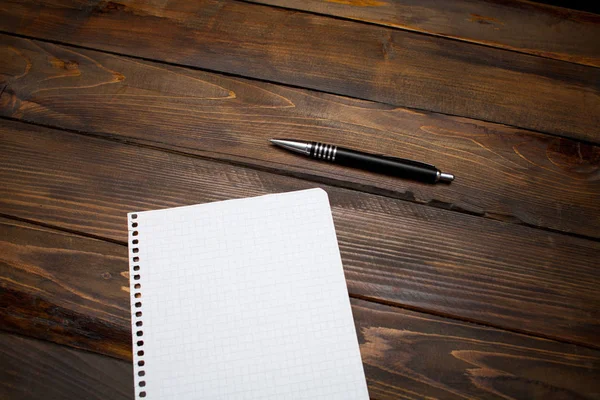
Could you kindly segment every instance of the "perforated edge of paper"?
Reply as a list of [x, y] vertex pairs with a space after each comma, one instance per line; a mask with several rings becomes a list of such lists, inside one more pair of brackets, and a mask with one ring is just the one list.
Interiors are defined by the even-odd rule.
[[145, 388], [146, 384], [146, 376], [144, 351], [143, 330], [143, 311], [142, 288], [142, 281], [143, 270], [141, 266], [141, 259], [139, 241], [139, 222], [137, 213], [128, 213], [128, 223], [129, 241], [128, 239], [129, 257], [130, 295], [133, 352], [133, 356], [135, 391], [135, 398], [145, 398], [147, 395]]

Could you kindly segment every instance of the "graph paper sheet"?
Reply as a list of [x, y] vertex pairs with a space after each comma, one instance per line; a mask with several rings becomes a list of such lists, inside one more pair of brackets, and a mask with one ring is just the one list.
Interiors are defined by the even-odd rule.
[[302, 191], [153, 211], [128, 213], [135, 398], [154, 399], [249, 399], [274, 400], [289, 399], [366, 400], [368, 395], [358, 344], [327, 194], [321, 188]]

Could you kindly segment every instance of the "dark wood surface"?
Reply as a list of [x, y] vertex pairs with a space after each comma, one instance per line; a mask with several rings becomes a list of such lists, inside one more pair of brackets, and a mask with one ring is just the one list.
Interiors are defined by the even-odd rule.
[[[600, 221], [600, 181], [597, 177], [600, 160], [600, 147], [491, 123], [399, 108], [315, 92], [154, 63], [97, 52], [0, 35], [0, 52], [12, 62], [0, 66], [0, 74], [6, 76], [7, 85], [0, 101], [0, 115], [47, 126], [106, 135], [125, 137], [129, 140], [242, 164], [346, 187], [499, 220], [598, 238]], [[452, 185], [442, 187], [403, 181], [390, 177], [342, 168], [323, 163], [313, 163], [270, 148], [267, 139], [274, 135], [336, 143], [376, 153], [385, 153], [429, 162], [460, 177]], [[137, 123], [128, 124], [133, 115]]]
[[[600, 16], [587, 12], [566, 9], [524, 0], [458, 0], [452, 1], [432, 0], [251, 0], [251, 2], [339, 17], [464, 41], [592, 66], [600, 67], [600, 41], [594, 39], [600, 36]], [[568, 2], [562, 1], [563, 6], [571, 6], [573, 1]]]
[[[443, 398], [499, 398], [503, 396], [527, 398], [534, 394], [547, 398], [568, 398], [600, 395], [600, 384], [595, 377], [600, 371], [600, 351], [564, 343], [527, 336], [357, 299], [352, 299], [352, 306], [371, 396], [377, 399], [414, 398], [409, 394]], [[12, 331], [25, 332], [34, 337], [104, 354], [129, 361], [131, 357], [129, 340], [103, 341], [96, 335], [106, 327], [129, 334], [129, 305], [126, 250], [125, 245], [101, 241], [3, 218], [0, 226], [3, 239], [9, 241], [7, 262], [4, 268], [13, 273], [11, 280], [19, 283], [9, 285], [8, 292], [18, 293], [22, 302], [33, 296], [37, 299], [35, 305], [27, 308], [31, 315], [21, 316], [17, 309], [0, 315], [3, 325]], [[42, 374], [43, 368], [52, 364], [65, 365], [44, 376], [44, 380], [33, 387], [43, 390], [52, 378], [60, 382], [54, 389], [72, 397], [77, 392], [102, 386], [123, 396], [130, 391], [131, 371], [108, 384], [114, 371], [123, 371], [123, 365], [116, 361], [95, 362], [99, 356], [5, 335], [8, 339], [2, 350], [11, 365], [9, 381], [15, 383], [9, 393], [20, 393], [27, 389], [19, 384], [30, 369], [29, 363], [38, 362], [32, 374]], [[74, 254], [73, 262], [91, 267], [80, 271], [77, 277], [70, 276], [62, 261], [64, 253]], [[60, 384], [74, 370], [80, 371], [76, 374], [79, 384], [72, 388]], [[26, 326], [15, 327], [13, 321], [20, 319]], [[73, 321], [69, 326], [64, 326], [61, 320]], [[47, 281], [45, 285], [38, 284], [41, 279]], [[37, 354], [31, 355], [33, 345]]]
[[[141, 57], [214, 70], [391, 104], [480, 119], [592, 141], [600, 123], [600, 69], [390, 28], [347, 21], [271, 7], [228, 0], [172, 1], [166, 4], [160, 0], [143, 2], [129, 1], [23, 1], [5, 1], [0, 20], [0, 30]], [[565, 104], [569, 104], [569, 113], [562, 112]]]
[[[600, 399], [600, 295], [600, 146], [600, 83], [599, 16], [518, 0], [458, 1], [306, 1], [284, 0], [171, 2], [150, 1], [0, 0], [0, 329], [0, 398], [133, 398], [132, 386], [125, 213], [321, 186], [329, 194], [371, 398], [376, 399], [458, 398]], [[425, 185], [306, 160], [268, 146], [267, 138], [278, 136], [320, 141], [429, 162], [458, 176], [451, 185]]]
[[534, 3], [539, 3], [558, 7], [562, 7], [565, 11], [564, 7], [568, 8], [567, 12], [575, 10], [578, 10], [596, 14], [600, 13], [600, 5], [596, 2], [590, 2], [583, 0], [533, 0]]
[[[598, 256], [600, 246], [598, 242], [495, 221], [327, 185], [320, 185], [329, 195], [351, 294], [389, 303], [428, 309], [444, 315], [596, 346], [600, 313]], [[123, 217], [128, 210], [146, 210], [258, 195], [274, 192], [305, 189], [315, 185], [307, 181], [239, 166], [184, 156], [145, 147], [104, 140], [7, 121], [7, 128], [0, 128], [2, 137], [1, 150], [8, 160], [0, 168], [0, 184], [7, 188], [5, 199], [0, 199], [0, 206], [8, 215], [123, 243], [127, 241], [127, 232], [123, 228]]]
[[134, 395], [131, 383], [133, 379], [133, 371], [130, 363], [99, 355], [24, 337], [4, 333], [0, 333], [0, 354], [2, 358], [2, 367], [0, 371], [0, 398], [14, 400], [45, 399], [79, 399], [102, 400], [106, 399], [117, 400], [133, 399]]

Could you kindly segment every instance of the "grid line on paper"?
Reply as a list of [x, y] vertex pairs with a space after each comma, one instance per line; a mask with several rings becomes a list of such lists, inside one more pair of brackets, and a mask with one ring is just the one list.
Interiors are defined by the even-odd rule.
[[[134, 352], [136, 392], [142, 388], [149, 398], [173, 399], [199, 398], [222, 399], [369, 399], [327, 196], [319, 189], [135, 214], [140, 225], [138, 253], [143, 259], [140, 281], [143, 286], [143, 333], [144, 349], [140, 357]], [[132, 315], [136, 300], [132, 286]], [[138, 374], [142, 367], [146, 377], [142, 380]]]

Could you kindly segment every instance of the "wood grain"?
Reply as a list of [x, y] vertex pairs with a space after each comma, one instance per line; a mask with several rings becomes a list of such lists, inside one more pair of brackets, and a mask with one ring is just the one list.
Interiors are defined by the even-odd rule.
[[2, 289], [0, 296], [0, 322], [3, 330], [26, 335], [76, 348], [87, 350], [131, 361], [131, 341], [128, 262], [126, 246], [54, 230], [17, 221], [0, 218], [0, 247], [3, 251], [0, 257], [0, 282]]
[[[600, 393], [600, 383], [595, 378], [600, 371], [600, 352], [576, 346], [459, 322], [410, 311], [353, 299], [353, 312], [371, 397], [375, 399], [424, 398], [530, 398], [536, 396], [546, 399], [579, 398], [597, 398]], [[115, 262], [109, 258], [97, 258], [98, 241], [4, 219], [1, 226], [11, 230], [9, 250], [21, 247], [18, 243], [26, 243], [34, 255], [42, 248], [44, 253], [55, 257], [30, 257], [26, 263], [14, 259], [11, 253], [7, 262], [3, 260], [4, 270], [19, 275], [20, 285], [14, 288], [18, 293], [30, 292], [35, 301], [28, 308], [29, 315], [38, 317], [24, 319], [25, 323], [18, 332], [130, 360], [130, 344], [128, 340], [117, 341], [115, 346], [101, 346], [77, 329], [80, 305], [76, 302], [66, 271], [71, 271], [87, 283], [75, 292], [83, 303], [106, 304], [104, 315], [97, 307], [89, 307], [88, 318], [101, 326], [108, 312], [120, 331], [128, 331], [128, 293], [124, 291], [121, 272], [127, 269], [126, 260]], [[66, 350], [53, 357], [42, 351], [38, 365], [48, 371], [49, 377], [32, 368], [42, 386], [51, 378], [59, 380], [54, 390], [70, 394], [60, 381], [75, 367], [81, 372], [72, 377], [79, 384], [71, 391], [88, 390], [101, 384], [108, 385], [117, 393], [127, 394], [131, 387], [131, 372], [127, 371], [118, 379], [110, 380], [111, 371], [101, 371], [116, 363], [103, 359], [86, 366], [80, 352]], [[38, 278], [40, 271], [53, 276], [53, 281], [67, 283], [53, 285], [31, 292], [25, 285]], [[22, 355], [25, 361], [20, 368], [27, 365], [32, 353], [16, 343], [3, 351], [11, 361]], [[47, 318], [45, 302], [64, 311], [62, 324]], [[111, 254], [126, 253], [125, 246], [106, 242]], [[73, 263], [73, 255], [64, 244], [72, 240], [81, 254]], [[15, 372], [0, 380], [6, 386], [16, 386]], [[112, 277], [99, 282], [97, 270]], [[70, 339], [65, 340], [64, 331], [70, 332]], [[4, 323], [6, 313], [1, 313], [0, 320]], [[45, 247], [44, 243], [53, 243], [52, 248]], [[90, 263], [97, 268], [86, 268]], [[58, 324], [65, 326], [53, 329]], [[39, 247], [31, 243], [42, 243]]]
[[353, 310], [371, 397], [375, 399], [490, 399], [588, 399], [600, 398], [600, 384], [597, 379], [600, 367], [600, 360], [595, 352], [579, 352], [579, 348], [565, 349], [550, 341], [537, 341], [532, 338], [508, 333], [403, 310], [395, 310], [382, 305], [354, 300]]
[[41, 341], [4, 333], [0, 333], [0, 355], [2, 362], [0, 369], [0, 398], [13, 400], [54, 399], [124, 400], [134, 398], [132, 385], [133, 379], [133, 369], [130, 363], [112, 358], [91, 353], [76, 350]]
[[[0, 259], [0, 285], [2, 289], [0, 296], [0, 310], [2, 321], [2, 329], [18, 333], [36, 332], [35, 337], [89, 350], [124, 357], [130, 357], [130, 350], [123, 346], [131, 342], [130, 330], [125, 328], [129, 322], [129, 304], [117, 288], [129, 288], [127, 261], [127, 251], [125, 247], [61, 232], [54, 231], [0, 218], [0, 245], [2, 255]], [[101, 297], [88, 295], [91, 293], [102, 293]]]
[[[600, 306], [597, 290], [600, 279], [598, 255], [600, 243], [592, 241], [489, 220], [392, 199], [319, 184], [329, 195], [350, 292], [354, 295], [525, 332], [596, 346]], [[0, 185], [5, 188], [0, 195], [0, 213], [125, 242], [125, 212], [161, 208], [316, 187], [308, 181], [162, 151], [6, 121], [0, 128], [0, 151], [7, 157], [0, 167]]]
[[600, 123], [600, 69], [405, 31], [259, 5], [225, 0], [203, 0], [191, 3], [185, 0], [136, 2], [132, 0], [119, 2], [89, 0], [4, 2], [0, 6], [0, 30], [40, 38], [267, 80], [396, 105], [480, 119], [597, 142]]
[[[346, 187], [499, 220], [600, 238], [600, 147], [474, 120], [420, 112], [363, 101], [165, 65], [0, 35], [0, 55], [8, 62], [0, 63], [0, 82], [5, 88], [0, 98], [0, 115], [45, 125], [91, 133], [117, 135], [139, 142], [298, 176]], [[335, 143], [375, 153], [382, 153], [429, 162], [458, 176], [453, 185], [427, 185], [307, 160], [266, 145], [268, 138], [278, 136]]]
[[313, 12], [407, 30], [526, 53], [581, 64], [600, 67], [600, 43], [596, 38], [600, 37], [600, 15], [518, 0], [486, 0], [482, 1], [464, 0], [453, 1], [423, 0], [251, 0], [251, 2]]

